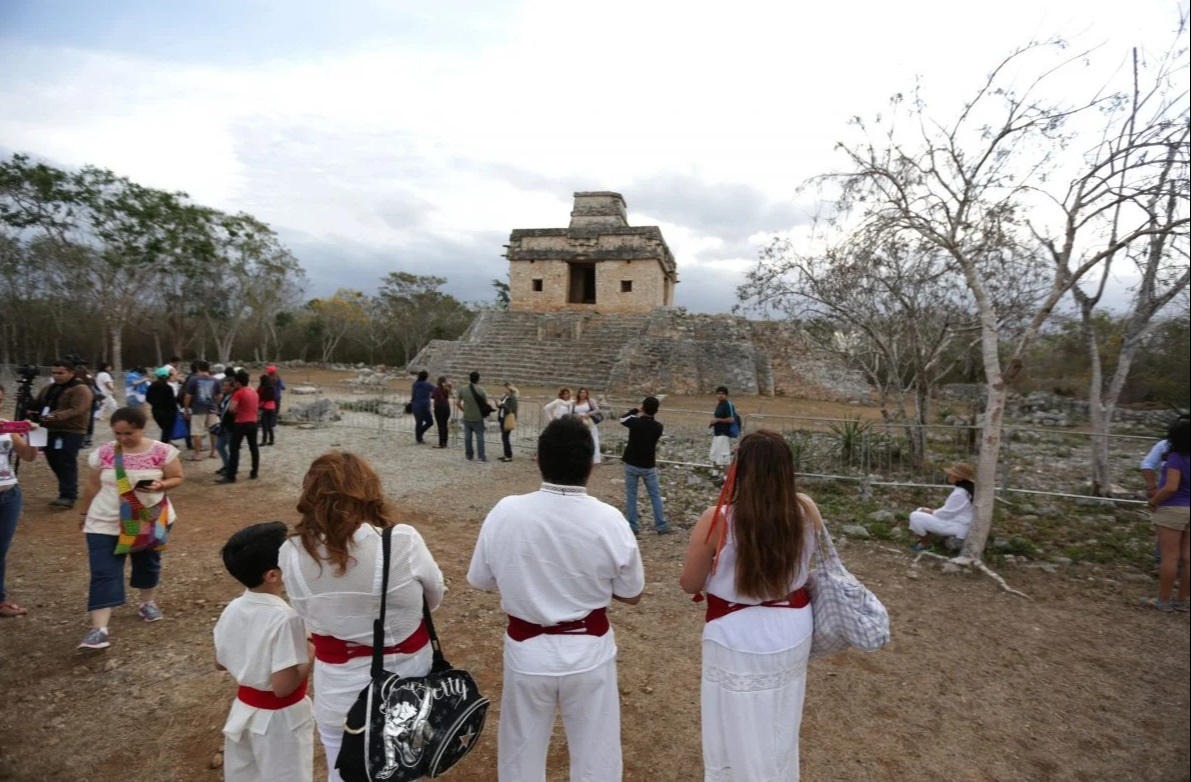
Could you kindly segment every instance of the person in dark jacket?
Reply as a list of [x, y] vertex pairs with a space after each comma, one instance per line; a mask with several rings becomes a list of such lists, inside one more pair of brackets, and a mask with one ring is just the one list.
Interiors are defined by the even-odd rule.
[[622, 456], [625, 472], [626, 498], [626, 517], [634, 534], [639, 535], [640, 529], [637, 502], [639, 480], [643, 480], [651, 502], [655, 530], [658, 535], [667, 535], [673, 532], [665, 521], [656, 462], [656, 447], [665, 427], [654, 418], [661, 404], [657, 398], [651, 396], [644, 399], [640, 409], [634, 408], [620, 418], [620, 423], [629, 429], [629, 438]]
[[86, 435], [92, 414], [93, 394], [87, 384], [76, 377], [73, 362], [60, 358], [51, 367], [52, 382], [39, 392], [33, 408], [38, 414], [38, 423], [47, 429], [48, 440], [44, 451], [47, 462], [58, 480], [58, 497], [48, 504], [58, 508], [72, 508], [78, 497], [78, 474], [77, 457]]
[[154, 370], [155, 379], [149, 386], [145, 394], [146, 402], [150, 407], [153, 419], [161, 430], [161, 442], [169, 443], [174, 439], [173, 431], [178, 413], [178, 405], [177, 396], [169, 381], [171, 374], [171, 369], [165, 365]]
[[441, 448], [447, 448], [449, 433], [448, 426], [451, 415], [451, 404], [452, 386], [445, 376], [438, 376], [437, 383], [431, 393], [431, 397], [434, 419], [436, 423], [439, 443], [436, 447]]
[[428, 382], [428, 371], [422, 370], [418, 374], [411, 388], [411, 403], [412, 413], [415, 419], [415, 440], [417, 444], [424, 444], [424, 434], [435, 425], [432, 410], [432, 394], [435, 389], [434, 385]]

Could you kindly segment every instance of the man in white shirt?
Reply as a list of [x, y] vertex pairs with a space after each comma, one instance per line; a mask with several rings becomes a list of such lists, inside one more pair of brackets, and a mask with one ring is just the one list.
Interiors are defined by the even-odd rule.
[[568, 416], [550, 422], [539, 438], [538, 449], [543, 485], [537, 493], [503, 498], [487, 516], [480, 531], [468, 574], [469, 584], [480, 589], [498, 589], [509, 622], [504, 642], [503, 694], [498, 732], [498, 778], [503, 782], [543, 780], [556, 707], [561, 712], [568, 745], [571, 778], [616, 782], [623, 777], [615, 640], [606, 615], [611, 600], [636, 605], [644, 587], [643, 567], [636, 541], [621, 511], [586, 494], [595, 445], [584, 421]]

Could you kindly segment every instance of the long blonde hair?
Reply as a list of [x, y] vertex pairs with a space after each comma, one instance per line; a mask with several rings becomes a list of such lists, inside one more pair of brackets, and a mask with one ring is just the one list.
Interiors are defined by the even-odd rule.
[[741, 441], [735, 463], [735, 481], [732, 499], [733, 528], [736, 552], [735, 588], [740, 595], [761, 600], [776, 600], [787, 596], [790, 585], [801, 570], [805, 543], [804, 528], [806, 521], [796, 493], [793, 457], [788, 445], [779, 433], [769, 430], [759, 430], [745, 436]]
[[[389, 517], [380, 477], [366, 460], [350, 452], [331, 451], [314, 460], [305, 477], [297, 508], [302, 517], [295, 527], [293, 536], [299, 537], [306, 552], [321, 564], [324, 560], [333, 564], [335, 576], [342, 576], [353, 559], [349, 550], [352, 536], [360, 525], [367, 522], [382, 528], [392, 526], [395, 522]], [[320, 544], [326, 549], [325, 559], [319, 552]]]

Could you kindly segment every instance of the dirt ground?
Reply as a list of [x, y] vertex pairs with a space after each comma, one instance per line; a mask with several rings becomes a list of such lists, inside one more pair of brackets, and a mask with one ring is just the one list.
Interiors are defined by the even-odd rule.
[[[1011, 585], [1033, 596], [1032, 602], [1004, 594], [988, 579], [943, 574], [930, 566], [909, 578], [909, 556], [874, 542], [842, 546], [844, 562], [886, 603], [891, 615], [894, 641], [873, 655], [850, 652], [811, 664], [802, 734], [803, 779], [821, 781], [1078, 782], [1105, 780], [1172, 782], [1191, 779], [1191, 633], [1186, 615], [1161, 614], [1133, 606], [1153, 586], [1137, 573], [1014, 571]], [[100, 654], [75, 651], [86, 625], [87, 564], [76, 514], [46, 508], [53, 495], [50, 471], [41, 462], [21, 470], [27, 508], [8, 560], [8, 592], [30, 615], [0, 622], [0, 780], [99, 782], [215, 782], [223, 777], [209, 766], [222, 744], [220, 729], [236, 687], [212, 666], [211, 630], [222, 606], [241, 591], [218, 562], [218, 549], [231, 533], [248, 522], [277, 517], [292, 523], [300, 474], [271, 475], [217, 492], [208, 475], [193, 475], [173, 494], [181, 516], [165, 561], [160, 599], [165, 621], [145, 626], [128, 607], [116, 610], [112, 624], [113, 648]], [[699, 724], [700, 609], [676, 586], [687, 535], [658, 538], [645, 533], [641, 540], [648, 585], [641, 604], [610, 609], [618, 644], [626, 780], [685, 781], [701, 779]], [[451, 587], [437, 620], [447, 658], [474, 673], [487, 694], [499, 705], [503, 622], [496, 595], [471, 590], [464, 579], [477, 529], [486, 511], [504, 495], [535, 490], [539, 479], [531, 461], [521, 460], [466, 474], [445, 488], [411, 493], [393, 490], [402, 519], [420, 529]], [[494, 780], [497, 709], [495, 704], [480, 746], [448, 778], [461, 782]], [[606, 501], [622, 505], [621, 471], [615, 462], [598, 467], [589, 490]], [[565, 743], [558, 724], [547, 778], [567, 780]], [[279, 447], [302, 449], [305, 433], [287, 428], [278, 433]], [[407, 437], [393, 439], [392, 449], [415, 449]], [[445, 450], [422, 463], [459, 457]]]

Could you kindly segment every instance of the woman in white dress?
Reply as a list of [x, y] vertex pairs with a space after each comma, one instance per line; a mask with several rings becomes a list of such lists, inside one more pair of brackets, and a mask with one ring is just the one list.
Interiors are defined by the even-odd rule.
[[357, 695], [369, 683], [374, 620], [378, 617], [383, 558], [381, 530], [393, 526], [385, 625], [385, 669], [403, 676], [423, 676], [430, 672], [432, 652], [422, 614], [423, 597], [432, 611], [441, 603], [444, 591], [443, 574], [415, 528], [392, 520], [378, 474], [365, 460], [355, 454], [333, 451], [316, 458], [306, 475], [297, 509], [303, 515], [292, 536], [281, 548], [279, 559], [287, 594], [312, 635], [315, 651], [314, 678], [316, 724], [327, 755], [328, 782], [342, 782], [334, 767], [342, 739], [345, 718]]
[[588, 427], [594, 442], [594, 449], [593, 464], [601, 464], [600, 439], [598, 426], [591, 416], [601, 412], [596, 403], [590, 396], [589, 390], [585, 387], [580, 387], [577, 392], [572, 412], [584, 420]]
[[559, 392], [558, 397], [543, 406], [543, 412], [545, 416], [545, 424], [572, 413], [574, 405], [571, 399], [571, 392], [569, 388], [562, 388]]
[[763, 429], [744, 436], [725, 480], [721, 504], [704, 512], [692, 531], [679, 584], [687, 593], [707, 592], [707, 610], [703, 636], [701, 703], [704, 782], [796, 782], [799, 778], [799, 733], [806, 688], [806, 673], [814, 623], [805, 586], [814, 545], [813, 519], [817, 512], [810, 497], [796, 493], [793, 455], [780, 434]]
[[956, 487], [941, 508], [935, 509], [921, 507], [909, 514], [909, 529], [919, 537], [919, 541], [910, 547], [914, 551], [921, 551], [931, 547], [930, 535], [935, 534], [947, 537], [966, 538], [973, 519], [973, 505], [975, 470], [967, 463], [960, 462], [945, 470], [948, 481]]

